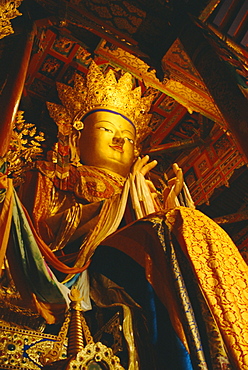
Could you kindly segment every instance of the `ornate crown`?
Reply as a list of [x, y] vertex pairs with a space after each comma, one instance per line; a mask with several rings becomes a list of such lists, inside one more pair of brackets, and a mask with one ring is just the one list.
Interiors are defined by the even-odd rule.
[[64, 135], [69, 135], [73, 126], [79, 130], [83, 128], [83, 124], [81, 121], [86, 114], [95, 109], [100, 108], [109, 108], [123, 115], [135, 125], [136, 131], [137, 141], [141, 142], [144, 137], [150, 130], [148, 126], [151, 114], [148, 114], [153, 98], [153, 94], [142, 98], [141, 93], [141, 87], [137, 87], [133, 89], [133, 81], [131, 73], [124, 73], [117, 82], [113, 69], [111, 69], [104, 75], [97, 64], [93, 61], [89, 68], [86, 78], [78, 74], [75, 74], [74, 87], [69, 86], [62, 83], [57, 83], [57, 88], [60, 99], [63, 105], [59, 105], [54, 103], [47, 103], [48, 109], [50, 115], [58, 125], [60, 133]]

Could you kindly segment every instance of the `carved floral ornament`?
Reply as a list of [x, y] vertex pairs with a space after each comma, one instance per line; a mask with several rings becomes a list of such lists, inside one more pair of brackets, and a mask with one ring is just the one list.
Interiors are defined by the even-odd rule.
[[0, 0], [0, 39], [4, 38], [4, 37], [14, 33], [10, 20], [22, 15], [17, 9], [21, 4], [23, 0]]

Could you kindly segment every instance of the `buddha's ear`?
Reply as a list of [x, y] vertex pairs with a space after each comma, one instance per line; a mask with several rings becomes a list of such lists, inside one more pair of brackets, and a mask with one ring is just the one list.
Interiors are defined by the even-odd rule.
[[79, 140], [81, 136], [81, 131], [79, 131], [73, 128], [70, 137], [70, 142], [69, 140], [70, 146], [70, 162], [75, 165], [80, 165], [80, 155], [79, 144]]

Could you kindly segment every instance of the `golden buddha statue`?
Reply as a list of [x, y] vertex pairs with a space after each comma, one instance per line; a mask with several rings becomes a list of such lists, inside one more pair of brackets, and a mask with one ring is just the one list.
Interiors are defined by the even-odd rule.
[[144, 133], [148, 131], [149, 112], [152, 96], [142, 98], [140, 88], [133, 89], [132, 76], [126, 73], [117, 81], [112, 70], [105, 77], [99, 68], [92, 62], [86, 80], [80, 76], [76, 76], [74, 88], [58, 83], [58, 91], [62, 105], [48, 103], [49, 113], [58, 125], [58, 143], [52, 160], [37, 161], [35, 170], [27, 174], [25, 183], [19, 190], [19, 196], [28, 211], [23, 211], [19, 198], [14, 196], [12, 240], [7, 249], [7, 256], [12, 277], [25, 302], [44, 317], [49, 325], [63, 319], [70, 289], [75, 286], [83, 297], [82, 310], [93, 310], [92, 306], [107, 309], [119, 306], [123, 314], [122, 330], [127, 344], [128, 359], [122, 361], [127, 370], [161, 369], [248, 369], [247, 325], [248, 315], [248, 269], [238, 251], [224, 231], [212, 221], [194, 208], [190, 197], [185, 189], [189, 207], [180, 206], [177, 197], [184, 187], [182, 170], [174, 163], [175, 177], [163, 191], [163, 202], [158, 196], [155, 186], [145, 176], [157, 165], [156, 161], [149, 162], [149, 157], [138, 158], [139, 143]]

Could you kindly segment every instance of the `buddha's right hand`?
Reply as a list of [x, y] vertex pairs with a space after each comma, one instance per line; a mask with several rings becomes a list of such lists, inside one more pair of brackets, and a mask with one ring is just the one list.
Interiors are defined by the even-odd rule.
[[[149, 160], [149, 156], [147, 155], [141, 158], [139, 157], [133, 165], [131, 171], [132, 175], [136, 175], [139, 173], [143, 175], [144, 177], [157, 165], [157, 161], [155, 160], [148, 162]], [[158, 196], [157, 190], [152, 181], [148, 179], [144, 179], [147, 185], [154, 203], [155, 210], [158, 211], [162, 208], [161, 207], [157, 198]]]
[[138, 174], [136, 173], [140, 173], [144, 176], [146, 176], [150, 170], [151, 170], [157, 165], [157, 161], [155, 160], [148, 162], [149, 161], [149, 157], [150, 156], [146, 155], [143, 157], [138, 157], [136, 161], [134, 163], [131, 169], [131, 173], [134, 175]]

